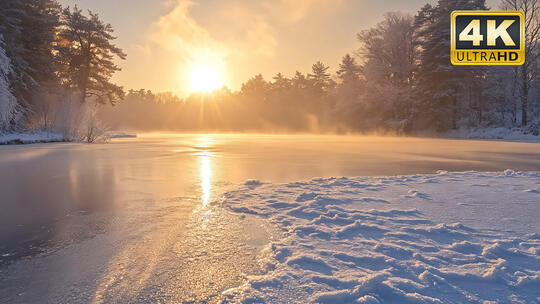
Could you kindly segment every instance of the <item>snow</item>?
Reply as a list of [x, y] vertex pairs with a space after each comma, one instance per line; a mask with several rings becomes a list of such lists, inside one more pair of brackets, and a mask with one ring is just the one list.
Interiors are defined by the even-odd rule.
[[389, 177], [321, 178], [284, 184], [272, 184], [251, 180], [234, 190], [226, 193], [222, 203], [233, 212], [265, 219], [278, 231], [260, 257], [263, 274], [249, 277], [242, 286], [224, 292], [225, 302], [262, 303], [535, 303], [540, 301], [540, 173], [507, 171], [494, 173], [467, 172], [451, 173], [442, 170], [438, 174]]
[[37, 143], [56, 142], [60, 142], [65, 141], [63, 135], [59, 133], [55, 132], [38, 130], [34, 131], [18, 132], [4, 134], [0, 133], [0, 145], [11, 144], [28, 144]]
[[11, 72], [11, 61], [7, 56], [4, 49], [2, 47], [3, 42], [3, 38], [0, 33], [0, 132], [10, 127], [12, 123], [17, 122], [22, 116], [22, 112], [21, 108], [16, 99], [11, 92], [9, 82], [8, 76]]
[[527, 131], [521, 128], [492, 127], [494, 128], [476, 128], [468, 129], [466, 128], [454, 131], [448, 132], [447, 137], [453, 138], [476, 139], [493, 139], [502, 140], [523, 141], [527, 141], [531, 142], [540, 141], [540, 136], [534, 131]]
[[106, 137], [109, 138], [135, 138], [138, 136], [134, 133], [132, 133], [124, 131], [109, 131], [107, 132], [106, 133]]
[[[70, 138], [72, 139], [66, 138], [66, 136], [59, 132], [43, 130], [27, 130], [20, 132], [0, 133], [0, 145], [13, 144], [26, 144], [41, 143], [74, 141], [76, 142], [81, 140]], [[113, 138], [117, 139], [128, 138], [136, 138], [138, 135], [122, 131], [110, 131], [105, 134], [104, 138], [107, 139]]]

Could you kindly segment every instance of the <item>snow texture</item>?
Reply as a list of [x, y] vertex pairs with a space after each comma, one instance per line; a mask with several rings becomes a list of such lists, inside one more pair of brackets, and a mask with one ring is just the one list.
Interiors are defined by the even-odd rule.
[[476, 128], [468, 129], [466, 128], [455, 131], [452, 131], [447, 134], [447, 137], [451, 138], [474, 139], [508, 140], [515, 141], [534, 141], [532, 142], [540, 141], [540, 135], [535, 131], [529, 131], [522, 128], [515, 128], [497, 127], [492, 128]]
[[56, 132], [42, 131], [36, 130], [38, 131], [31, 131], [0, 134], [0, 145], [13, 144], [31, 144], [36, 143], [59, 142], [66, 141], [63, 135]]
[[[485, 173], [473, 172], [451, 173], [442, 171], [435, 175], [423, 175], [370, 178], [330, 178], [276, 185], [250, 181], [238, 189], [225, 194], [224, 205], [234, 212], [250, 216], [254, 215], [267, 219], [279, 232], [261, 255], [262, 275], [250, 276], [242, 286], [224, 292], [225, 302], [262, 303], [540, 303], [540, 225], [538, 219], [540, 211], [540, 173], [526, 173], [507, 170], [499, 173]], [[517, 213], [524, 216], [505, 221]]]
[[135, 138], [138, 136], [134, 133], [132, 133], [124, 131], [109, 131], [105, 133], [108, 138]]
[[13, 124], [17, 122], [22, 116], [22, 110], [16, 99], [11, 92], [8, 77], [11, 72], [11, 61], [7, 56], [4, 49], [2, 47], [3, 42], [3, 38], [0, 33], [0, 132], [9, 128]]

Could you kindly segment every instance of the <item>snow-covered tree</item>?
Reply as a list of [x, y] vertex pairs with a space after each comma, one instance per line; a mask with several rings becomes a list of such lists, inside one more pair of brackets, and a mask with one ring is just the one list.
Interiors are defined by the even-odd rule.
[[487, 71], [485, 84], [486, 88], [485, 98], [487, 99], [485, 122], [487, 126], [508, 127], [512, 127], [516, 125], [518, 120], [519, 90], [519, 77], [517, 77], [519, 69], [518, 67], [499, 66], [497, 67], [492, 67]]
[[[23, 106], [28, 107], [33, 103], [33, 97], [39, 89], [43, 89], [44, 85], [54, 82], [56, 69], [54, 56], [52, 51], [58, 22], [58, 15], [60, 6], [56, 0], [1, 0], [0, 5], [0, 33], [4, 35], [5, 50], [12, 63], [12, 71], [10, 75], [12, 92]], [[42, 100], [38, 96], [37, 100]]]
[[530, 92], [535, 81], [540, 75], [540, 0], [502, 0], [501, 8], [508, 10], [516, 10], [523, 11], [525, 15], [525, 33], [526, 37], [525, 48], [525, 56], [526, 60], [524, 64], [517, 68], [518, 72], [516, 76], [519, 78], [520, 85], [521, 113], [521, 120], [522, 126], [527, 126], [529, 119], [528, 119]]
[[415, 30], [415, 42], [420, 52], [420, 58], [417, 76], [417, 96], [421, 102], [417, 107], [417, 117], [422, 118], [432, 125], [436, 126], [440, 131], [451, 128], [455, 129], [460, 118], [460, 113], [462, 98], [473, 90], [481, 87], [477, 82], [483, 78], [483, 69], [458, 66], [453, 66], [450, 61], [450, 13], [455, 10], [486, 10], [485, 0], [439, 0], [436, 6], [426, 5], [420, 10], [415, 18], [414, 26]]
[[28, 63], [25, 57], [26, 50], [21, 38], [23, 29], [22, 24], [26, 13], [24, 9], [24, 2], [20, 0], [2, 0], [0, 3], [0, 32], [3, 37], [3, 48], [10, 59], [11, 65], [11, 71], [9, 75], [10, 81], [10, 87], [15, 97], [24, 102], [23, 98], [23, 94], [35, 85], [35, 82], [28, 73], [29, 67]]
[[22, 109], [13, 95], [11, 91], [9, 80], [9, 75], [12, 71], [11, 62], [7, 56], [3, 46], [3, 38], [0, 33], [0, 133], [7, 130], [17, 124], [17, 123], [22, 116]]
[[364, 118], [376, 127], [383, 123], [392, 126], [405, 124], [410, 117], [412, 102], [411, 96], [416, 56], [417, 54], [413, 44], [413, 17], [399, 13], [387, 13], [383, 21], [371, 28], [360, 32], [357, 37], [361, 45], [357, 53], [362, 61], [362, 75], [365, 80], [365, 85], [362, 96], [364, 110], [366, 114]]

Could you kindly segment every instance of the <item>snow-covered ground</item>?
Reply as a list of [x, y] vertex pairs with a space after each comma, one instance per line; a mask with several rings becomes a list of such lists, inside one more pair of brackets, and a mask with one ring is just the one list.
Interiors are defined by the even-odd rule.
[[108, 138], [135, 138], [137, 137], [136, 133], [123, 131], [109, 131], [105, 133]]
[[263, 275], [249, 277], [243, 286], [225, 292], [226, 302], [261, 303], [304, 303], [308, 302], [331, 303], [540, 303], [540, 191], [540, 173], [506, 171], [496, 173], [465, 172], [391, 177], [331, 178], [284, 184], [268, 184], [253, 180], [238, 189], [226, 193], [223, 204], [232, 211], [246, 216], [257, 216], [268, 220], [279, 232], [261, 256], [261, 263], [265, 270]]
[[446, 136], [451, 138], [470, 139], [488, 139], [501, 140], [524, 141], [530, 141], [528, 142], [540, 141], [540, 135], [536, 134], [529, 130], [524, 130], [521, 128], [513, 128], [513, 129], [502, 127], [495, 128], [481, 128], [463, 129], [449, 132]]
[[[67, 140], [61, 133], [48, 131], [38, 130], [29, 130], [29, 131], [0, 134], [0, 145], [13, 144], [24, 144], [43, 143], [56, 142], [73, 141], [77, 140]], [[108, 131], [105, 136], [106, 139], [117, 138], [135, 138], [138, 136], [135, 134], [122, 131]]]
[[64, 141], [64, 136], [60, 133], [45, 131], [29, 131], [25, 132], [10, 133], [4, 134], [0, 133], [0, 144], [25, 144], [38, 143], [55, 142], [59, 142]]

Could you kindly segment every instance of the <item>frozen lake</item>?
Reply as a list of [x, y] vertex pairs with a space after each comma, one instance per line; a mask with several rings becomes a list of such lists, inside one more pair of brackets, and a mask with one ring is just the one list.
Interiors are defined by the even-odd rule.
[[441, 171], [501, 171], [505, 169], [540, 172], [540, 143], [379, 137], [274, 135], [186, 135], [148, 134], [135, 139], [118, 139], [106, 144], [52, 144], [0, 147], [0, 268], [0, 303], [127, 302], [139, 303], [182, 300], [202, 301], [213, 299], [223, 291], [236, 286], [249, 274], [256, 273], [256, 256], [272, 234], [263, 223], [249, 216], [241, 217], [231, 214], [211, 203], [220, 199], [222, 192], [250, 178], [272, 182], [286, 182], [319, 177], [401, 175]]

